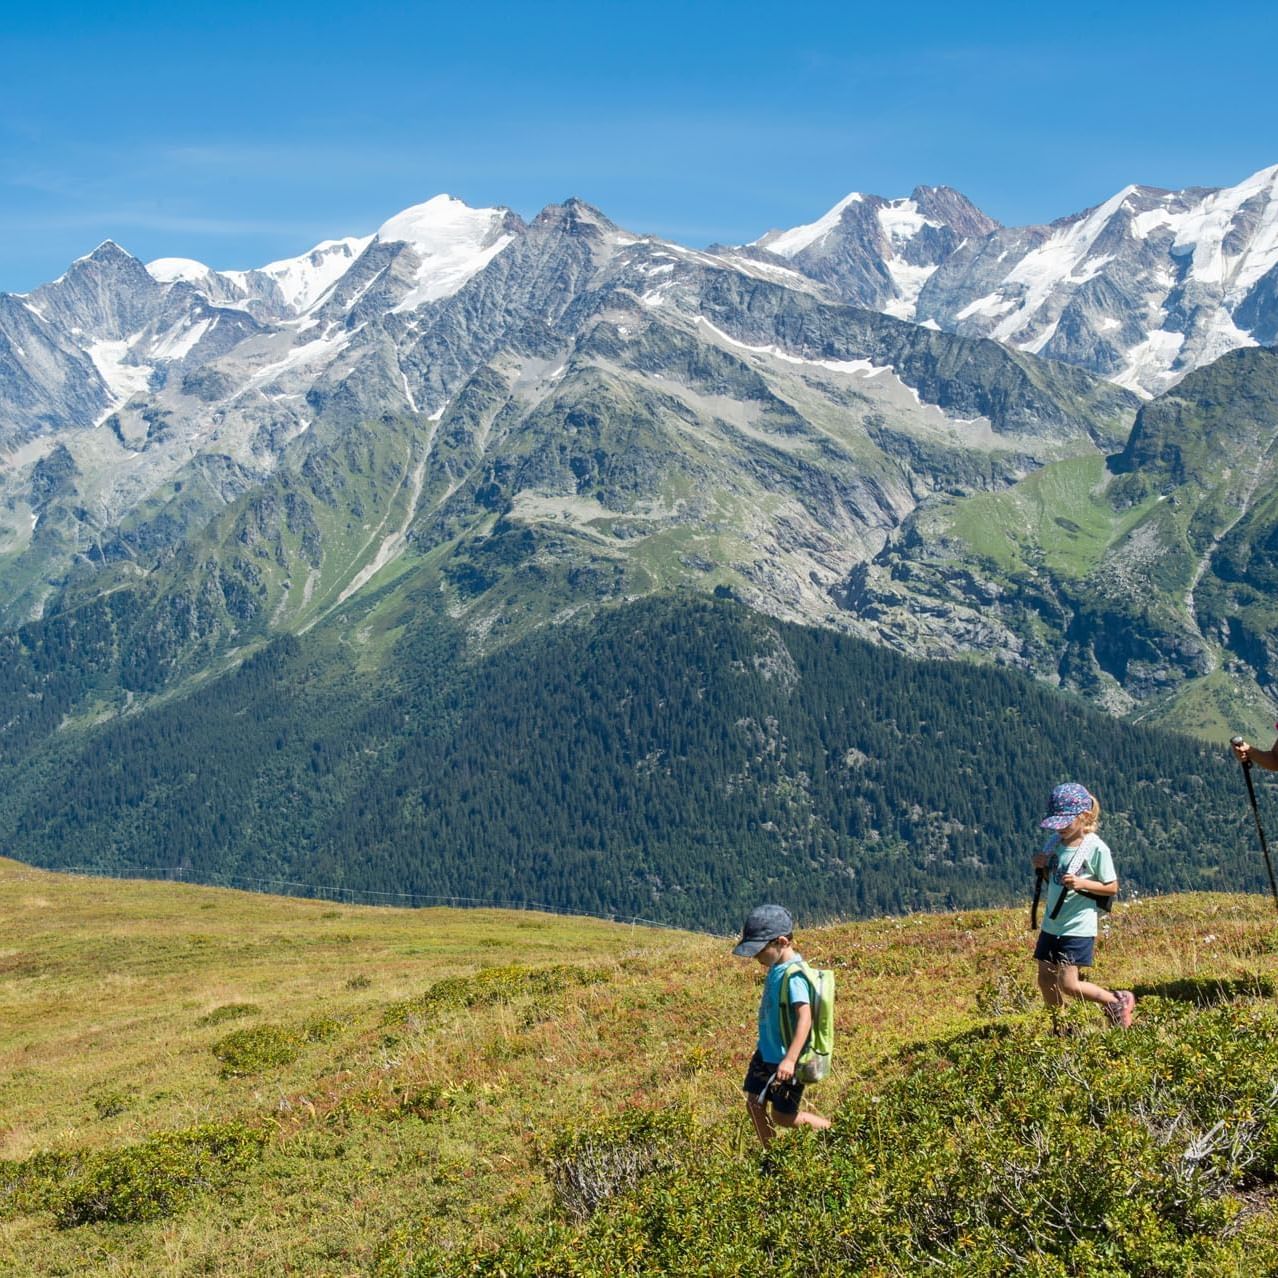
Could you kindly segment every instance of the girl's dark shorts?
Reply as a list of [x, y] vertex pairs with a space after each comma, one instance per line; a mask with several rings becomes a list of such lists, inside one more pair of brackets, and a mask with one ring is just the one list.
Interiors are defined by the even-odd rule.
[[1095, 938], [1087, 936], [1057, 936], [1044, 930], [1039, 933], [1034, 953], [1035, 959], [1057, 964], [1090, 967], [1093, 961], [1094, 945]]
[[[768, 1088], [765, 1101], [770, 1102], [775, 1112], [791, 1116], [798, 1114], [804, 1088], [804, 1084], [796, 1082], [782, 1083], [774, 1081]], [[743, 1084], [743, 1090], [753, 1100], [757, 1101], [770, 1076], [775, 1072], [776, 1066], [764, 1062], [757, 1049], [750, 1062]]]

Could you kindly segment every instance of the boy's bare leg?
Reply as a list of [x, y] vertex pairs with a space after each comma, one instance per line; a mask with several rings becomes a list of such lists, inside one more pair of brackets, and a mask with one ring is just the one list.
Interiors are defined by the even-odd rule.
[[810, 1111], [801, 1111], [793, 1115], [780, 1113], [775, 1110], [769, 1111], [768, 1107], [751, 1098], [747, 1102], [747, 1107], [757, 1135], [762, 1144], [767, 1147], [775, 1137], [777, 1128], [809, 1127], [815, 1130], [828, 1129], [831, 1125], [830, 1120]]
[[1046, 1006], [1054, 1010], [1060, 1007], [1063, 1001], [1063, 997], [1059, 972], [1060, 965], [1043, 960], [1038, 960], [1038, 985]]
[[814, 1113], [806, 1111], [801, 1111], [793, 1116], [774, 1112], [771, 1120], [778, 1126], [790, 1128], [806, 1126], [818, 1130], [828, 1129], [831, 1125], [830, 1120]]

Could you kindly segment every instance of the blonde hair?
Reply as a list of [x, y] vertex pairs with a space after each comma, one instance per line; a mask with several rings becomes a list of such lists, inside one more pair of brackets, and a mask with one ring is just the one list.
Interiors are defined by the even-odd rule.
[[1092, 805], [1088, 812], [1081, 815], [1081, 829], [1083, 833], [1095, 833], [1099, 827], [1101, 815], [1101, 805], [1097, 797], [1092, 795]]

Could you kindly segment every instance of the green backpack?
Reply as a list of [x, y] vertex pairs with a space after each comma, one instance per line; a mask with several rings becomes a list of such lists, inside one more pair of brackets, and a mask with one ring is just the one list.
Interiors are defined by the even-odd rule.
[[834, 1045], [834, 1014], [835, 972], [829, 969], [813, 969], [803, 959], [792, 961], [782, 978], [780, 994], [780, 1013], [783, 1039], [787, 1046], [792, 1041], [794, 1024], [789, 997], [790, 978], [796, 973], [804, 978], [809, 987], [813, 1021], [811, 1032], [796, 1065], [795, 1080], [805, 1084], [819, 1082], [827, 1076], [831, 1064]]

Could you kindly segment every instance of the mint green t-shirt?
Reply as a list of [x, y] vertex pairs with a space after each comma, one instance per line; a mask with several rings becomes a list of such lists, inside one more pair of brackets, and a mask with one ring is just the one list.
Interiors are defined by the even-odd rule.
[[[1044, 931], [1057, 936], [1095, 937], [1097, 933], [1099, 907], [1090, 898], [1063, 887], [1060, 880], [1063, 875], [1071, 873], [1104, 884], [1113, 883], [1117, 877], [1109, 846], [1094, 833], [1089, 833], [1073, 848], [1063, 846], [1054, 835], [1043, 850], [1049, 854], [1047, 903], [1042, 927]], [[1065, 898], [1054, 919], [1052, 913], [1063, 893]]]

